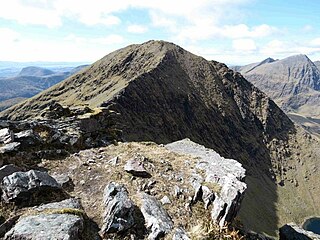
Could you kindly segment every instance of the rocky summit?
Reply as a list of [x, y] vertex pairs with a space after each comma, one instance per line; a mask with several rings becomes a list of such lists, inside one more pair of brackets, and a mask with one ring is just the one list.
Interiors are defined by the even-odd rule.
[[210, 232], [214, 227], [204, 220], [208, 219], [222, 228], [225, 223], [238, 222], [246, 233], [253, 232], [277, 236], [277, 229], [288, 222], [299, 222], [309, 216], [318, 214], [319, 196], [319, 185], [315, 184], [319, 178], [319, 143], [317, 139], [294, 124], [272, 100], [238, 73], [231, 70], [224, 64], [206, 60], [189, 52], [174, 44], [162, 41], [149, 41], [142, 44], [129, 46], [111, 53], [82, 71], [26, 101], [1, 112], [0, 156], [3, 164], [14, 164], [26, 172], [33, 168], [38, 171], [45, 170], [53, 176], [59, 175], [60, 186], [66, 185], [64, 198], [80, 197], [85, 213], [81, 215], [85, 223], [79, 231], [84, 234], [99, 233], [101, 237], [129, 236], [154, 239], [164, 236], [175, 239], [186, 239]]

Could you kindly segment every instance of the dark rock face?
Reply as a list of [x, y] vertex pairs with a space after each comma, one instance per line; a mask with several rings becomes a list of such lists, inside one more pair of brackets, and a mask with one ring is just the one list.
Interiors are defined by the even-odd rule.
[[125, 187], [121, 185], [111, 182], [106, 187], [104, 191], [104, 195], [103, 200], [105, 206], [105, 210], [103, 220], [103, 225], [101, 231], [102, 235], [104, 236], [109, 233], [115, 233], [124, 232], [134, 226], [135, 222], [134, 216], [135, 206], [133, 202], [129, 199], [128, 193]]
[[54, 239], [77, 240], [82, 238], [84, 227], [83, 211], [79, 200], [73, 199], [68, 199], [63, 201], [44, 205], [34, 209], [32, 214], [20, 217], [16, 225], [5, 235], [4, 239], [7, 240], [13, 239], [20, 240], [45, 240]]
[[2, 192], [2, 197], [5, 202], [15, 202], [16, 205], [21, 206], [25, 206], [36, 205], [40, 203], [44, 203], [49, 201], [53, 201], [60, 198], [65, 198], [66, 196], [63, 192], [60, 185], [56, 181], [56, 180], [49, 175], [47, 173], [33, 170], [26, 172], [16, 172], [8, 176], [4, 177], [1, 184]]

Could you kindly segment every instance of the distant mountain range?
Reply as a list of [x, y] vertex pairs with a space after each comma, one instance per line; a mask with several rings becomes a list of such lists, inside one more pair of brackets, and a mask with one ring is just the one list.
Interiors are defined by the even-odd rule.
[[305, 55], [296, 55], [280, 60], [275, 60], [271, 58], [268, 58], [259, 63], [255, 63], [244, 66], [237, 66], [232, 68], [237, 71], [238, 71], [247, 79], [273, 99], [281, 108], [287, 112], [301, 114], [305, 116], [319, 118], [320, 114], [320, 61], [313, 62]]
[[[82, 65], [77, 67], [63, 66], [56, 66], [51, 69], [40, 67], [31, 66], [23, 68], [13, 77], [4, 77], [0, 78], [0, 111], [1, 111], [25, 99], [31, 97], [44, 90], [63, 80], [77, 72], [86, 67], [88, 65]], [[16, 70], [8, 70], [11, 68], [5, 68], [4, 71], [0, 70], [0, 75], [4, 76], [9, 73], [13, 74], [12, 73]]]

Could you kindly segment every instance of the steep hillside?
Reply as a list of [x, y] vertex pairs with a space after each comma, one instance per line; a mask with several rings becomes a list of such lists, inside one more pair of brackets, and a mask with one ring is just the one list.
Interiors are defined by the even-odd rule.
[[315, 61], [314, 63], [318, 68], [320, 71], [320, 61]]
[[277, 61], [270, 61], [266, 62], [264, 61], [259, 64], [255, 64], [254, 66], [251, 64], [240, 68], [240, 71], [245, 77], [247, 79], [273, 99], [282, 109], [288, 112], [299, 113], [307, 116], [316, 117], [320, 117], [320, 109], [319, 105], [320, 95], [320, 71], [316, 65], [305, 55], [296, 55]]
[[[240, 213], [241, 220], [247, 228], [275, 236], [277, 227], [290, 220], [300, 220], [310, 213], [315, 213], [319, 210], [314, 208], [320, 201], [316, 194], [319, 187], [313, 192], [308, 189], [309, 183], [304, 184], [305, 190], [299, 192], [287, 174], [297, 171], [296, 162], [299, 157], [308, 170], [311, 163], [317, 164], [317, 152], [312, 153], [307, 161], [307, 154], [315, 141], [307, 135], [297, 130], [289, 118], [261, 91], [243, 78], [240, 74], [228, 69], [226, 65], [196, 56], [173, 44], [161, 41], [150, 41], [140, 45], [132, 45], [109, 54], [92, 65], [87, 69], [50, 88], [36, 96], [1, 113], [3, 119], [17, 120], [35, 118], [42, 118], [52, 105], [59, 103], [66, 108], [87, 106], [91, 108], [102, 107], [119, 113], [117, 121], [122, 130], [124, 141], [154, 141], [158, 143], [167, 143], [187, 137], [196, 142], [211, 148], [225, 157], [239, 160], [247, 170], [248, 174], [247, 178], [248, 188]], [[304, 216], [292, 200], [288, 205], [287, 196], [289, 192], [301, 197], [300, 201], [305, 207]], [[304, 199], [307, 193], [313, 197], [314, 202], [310, 204], [309, 198]], [[318, 172], [309, 177], [310, 181], [319, 177]], [[304, 150], [300, 148], [299, 141], [307, 143]], [[304, 180], [302, 171], [296, 181]]]

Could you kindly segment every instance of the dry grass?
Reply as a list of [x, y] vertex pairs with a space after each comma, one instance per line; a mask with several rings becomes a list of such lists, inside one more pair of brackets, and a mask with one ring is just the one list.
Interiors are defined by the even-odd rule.
[[188, 233], [192, 240], [242, 240], [245, 238], [238, 232], [240, 231], [231, 228], [227, 226], [225, 226], [221, 228], [217, 225], [215, 224], [211, 221], [204, 221], [191, 228], [189, 232]]

